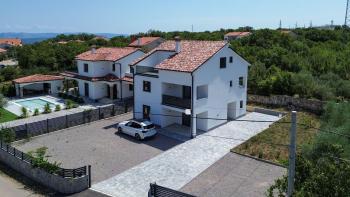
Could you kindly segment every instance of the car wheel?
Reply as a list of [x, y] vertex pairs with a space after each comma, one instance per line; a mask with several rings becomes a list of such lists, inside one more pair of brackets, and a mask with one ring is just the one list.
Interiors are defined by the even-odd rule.
[[122, 128], [120, 127], [118, 127], [118, 133], [122, 133]]
[[141, 140], [141, 136], [137, 133], [136, 132], [135, 137], [137, 140]]

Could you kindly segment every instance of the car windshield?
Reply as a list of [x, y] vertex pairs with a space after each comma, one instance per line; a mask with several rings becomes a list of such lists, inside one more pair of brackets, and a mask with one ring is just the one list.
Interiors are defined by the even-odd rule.
[[151, 129], [155, 127], [155, 125], [154, 124], [150, 124], [142, 127], [145, 129]]

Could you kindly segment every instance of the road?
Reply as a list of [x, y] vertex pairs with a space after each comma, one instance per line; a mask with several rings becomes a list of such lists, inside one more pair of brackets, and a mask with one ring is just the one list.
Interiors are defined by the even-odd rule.
[[34, 196], [41, 196], [37, 194], [36, 194], [32, 191], [26, 188], [24, 185], [10, 177], [6, 175], [0, 173], [0, 192], [1, 196], [8, 197], [15, 197]]

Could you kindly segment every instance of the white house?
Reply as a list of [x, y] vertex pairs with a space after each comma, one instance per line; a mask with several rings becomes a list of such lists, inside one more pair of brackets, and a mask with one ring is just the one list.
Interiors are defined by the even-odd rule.
[[131, 64], [132, 70], [134, 74], [134, 118], [139, 119], [149, 119], [156, 124], [164, 127], [174, 124], [178, 124], [191, 127], [192, 137], [195, 137], [197, 129], [207, 131], [226, 122], [227, 119], [234, 119], [246, 113], [247, 86], [247, 75], [249, 63], [232, 50], [227, 42], [223, 41], [181, 41], [178, 39], [175, 41], [166, 41], [143, 57]]
[[116, 100], [120, 100], [133, 97], [133, 80], [129, 65], [134, 60], [144, 55], [142, 51], [138, 49], [129, 47], [121, 48], [107, 48], [103, 47], [98, 49], [92, 48], [91, 50], [76, 56], [76, 60], [78, 69], [78, 73], [70, 72], [65, 72], [61, 74], [67, 79], [73, 79], [78, 81], [79, 94], [96, 101], [104, 98], [111, 101]]

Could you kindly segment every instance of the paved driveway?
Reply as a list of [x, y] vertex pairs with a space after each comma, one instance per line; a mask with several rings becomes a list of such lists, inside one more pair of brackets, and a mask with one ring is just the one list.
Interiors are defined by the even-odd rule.
[[29, 141], [24, 141], [15, 145], [18, 149], [27, 152], [44, 146], [48, 148], [49, 160], [61, 162], [61, 166], [67, 168], [75, 168], [90, 164], [92, 167], [92, 182], [95, 183], [114, 176], [155, 156], [171, 148], [180, 143], [179, 141], [160, 135], [145, 141], [138, 141], [124, 134], [115, 134], [117, 123], [131, 118], [133, 114], [129, 114], [95, 122], [85, 125], [50, 133], [46, 135], [35, 137]]
[[[149, 189], [149, 183], [154, 182], [160, 185], [174, 189], [179, 190], [206, 169], [228, 153], [230, 149], [238, 145], [267, 128], [273, 122], [254, 122], [232, 121], [224, 125], [199, 136], [192, 140], [187, 141], [167, 151], [128, 170], [109, 179], [96, 184], [92, 185], [92, 189], [112, 196], [136, 196], [134, 197], [146, 196]], [[280, 119], [275, 116], [267, 115], [253, 112], [246, 115], [238, 120], [253, 120], [276, 121]]]
[[197, 196], [204, 197], [243, 197], [247, 196], [252, 197], [264, 196], [267, 190], [274, 182], [277, 178], [281, 178], [287, 172], [286, 168], [260, 161], [233, 153], [229, 153], [195, 178], [181, 189], [183, 192]]

